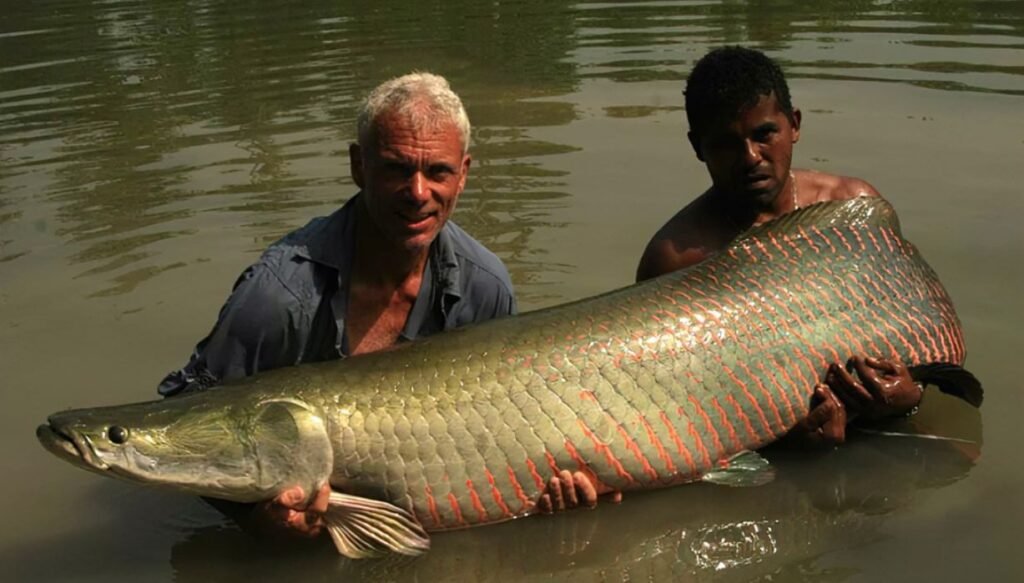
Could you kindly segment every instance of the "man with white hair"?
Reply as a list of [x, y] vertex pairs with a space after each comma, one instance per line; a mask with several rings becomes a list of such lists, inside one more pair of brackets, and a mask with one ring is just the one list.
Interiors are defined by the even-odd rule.
[[[360, 191], [332, 215], [315, 219], [270, 246], [257, 262], [241, 273], [210, 334], [197, 345], [186, 367], [167, 375], [157, 390], [166, 396], [206, 389], [219, 383], [279, 367], [333, 359], [380, 350], [400, 342], [515, 313], [516, 305], [508, 271], [498, 258], [449, 220], [465, 184], [472, 159], [468, 153], [470, 124], [462, 103], [444, 78], [428, 73], [414, 73], [384, 82], [369, 94], [358, 117], [358, 142], [349, 147], [350, 172]], [[310, 505], [300, 486], [254, 508], [212, 501], [222, 511], [266, 529], [314, 536], [322, 530], [322, 513], [326, 510], [329, 488], [327, 484]], [[548, 511], [578, 504], [572, 476], [563, 471], [537, 504]], [[592, 487], [579, 494], [586, 504], [596, 503]]]

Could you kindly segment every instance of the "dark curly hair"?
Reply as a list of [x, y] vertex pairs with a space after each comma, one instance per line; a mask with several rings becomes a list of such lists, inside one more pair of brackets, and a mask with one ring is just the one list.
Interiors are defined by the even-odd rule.
[[789, 120], [793, 122], [793, 111], [788, 86], [781, 68], [771, 59], [759, 51], [739, 46], [728, 46], [712, 50], [698, 61], [689, 75], [684, 93], [686, 113], [691, 132], [700, 135], [709, 123], [731, 118], [739, 112], [756, 104], [760, 97], [774, 93], [780, 107]]

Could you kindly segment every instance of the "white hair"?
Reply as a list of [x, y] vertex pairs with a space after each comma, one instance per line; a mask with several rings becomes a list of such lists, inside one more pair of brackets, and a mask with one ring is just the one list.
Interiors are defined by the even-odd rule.
[[385, 114], [396, 113], [408, 119], [416, 129], [427, 128], [434, 129], [452, 122], [460, 133], [464, 153], [468, 151], [470, 136], [470, 123], [460, 98], [451, 89], [448, 82], [444, 77], [426, 72], [414, 72], [384, 82], [371, 91], [363, 103], [358, 116], [357, 127], [359, 145], [365, 147], [369, 145], [374, 124]]

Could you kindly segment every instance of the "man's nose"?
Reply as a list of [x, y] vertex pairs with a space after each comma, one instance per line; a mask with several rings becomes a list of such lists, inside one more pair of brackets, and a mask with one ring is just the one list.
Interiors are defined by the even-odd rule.
[[751, 168], [760, 164], [763, 158], [761, 151], [761, 145], [757, 142], [748, 138], [744, 143], [742, 154], [743, 162], [746, 167]]
[[422, 171], [417, 170], [410, 175], [409, 184], [410, 197], [419, 202], [426, 202], [430, 197], [430, 189], [428, 180]]

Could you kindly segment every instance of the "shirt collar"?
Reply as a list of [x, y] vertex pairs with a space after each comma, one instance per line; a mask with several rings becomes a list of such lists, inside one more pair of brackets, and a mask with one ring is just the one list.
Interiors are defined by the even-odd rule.
[[[295, 253], [298, 257], [332, 268], [339, 273], [339, 283], [345, 282], [346, 287], [351, 271], [355, 241], [354, 218], [356, 214], [355, 204], [363, 194], [360, 192], [351, 198], [339, 209], [324, 219], [309, 236], [305, 245], [297, 246]], [[462, 275], [459, 262], [455, 253], [455, 246], [449, 225], [446, 223], [431, 246], [425, 277], [431, 277], [439, 284], [442, 297], [441, 309], [446, 318], [450, 309], [461, 297], [461, 283]]]
[[304, 245], [297, 246], [295, 252], [296, 256], [331, 268], [347, 276], [351, 269], [353, 256], [355, 231], [354, 227], [355, 205], [360, 193], [351, 198], [339, 209], [324, 219], [309, 236]]

